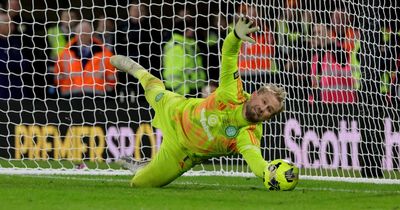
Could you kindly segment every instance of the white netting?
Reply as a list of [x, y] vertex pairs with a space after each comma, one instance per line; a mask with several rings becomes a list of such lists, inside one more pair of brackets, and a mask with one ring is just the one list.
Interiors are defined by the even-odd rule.
[[[144, 98], [143, 91], [134, 78], [113, 70], [109, 65], [108, 58], [113, 54], [128, 55], [164, 81], [168, 88], [191, 97], [202, 97], [214, 89], [219, 80], [220, 52], [224, 38], [232, 29], [234, 20], [241, 14], [251, 17], [262, 30], [254, 35], [258, 44], [243, 43], [238, 64], [245, 90], [250, 93], [264, 83], [271, 82], [283, 85], [288, 93], [286, 111], [265, 125], [261, 151], [266, 160], [281, 158], [292, 160], [302, 169], [301, 173], [308, 178], [382, 182], [399, 182], [400, 157], [399, 153], [400, 135], [398, 106], [400, 93], [398, 75], [399, 20], [397, 14], [400, 8], [397, 2], [390, 3], [367, 0], [356, 3], [349, 1], [336, 1], [320, 2], [296, 0], [268, 1], [147, 1], [64, 1], [33, 1], [4, 0], [0, 17], [0, 109], [0, 173], [49, 173], [106, 174], [125, 173], [114, 162], [118, 157], [126, 155], [140, 159], [153, 157], [162, 141], [162, 132], [149, 126], [154, 115]], [[208, 163], [195, 167], [190, 173], [197, 175], [230, 175], [249, 176], [249, 170], [241, 156], [212, 158]], [[182, 42], [182, 49], [171, 50], [176, 44]]]

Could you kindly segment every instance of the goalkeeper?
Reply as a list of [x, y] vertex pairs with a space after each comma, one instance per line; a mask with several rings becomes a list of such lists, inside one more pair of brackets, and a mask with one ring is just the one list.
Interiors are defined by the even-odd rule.
[[268, 164], [263, 158], [260, 151], [260, 140], [262, 136], [262, 123], [282, 111], [284, 107], [284, 99], [286, 94], [283, 89], [272, 85], [265, 85], [250, 95], [243, 91], [242, 84], [237, 68], [238, 56], [242, 41], [256, 42], [248, 35], [257, 31], [259, 27], [252, 27], [253, 22], [241, 17], [236, 24], [234, 31], [229, 34], [224, 42], [222, 52], [222, 67], [220, 75], [219, 88], [208, 97], [203, 99], [192, 98], [188, 99], [181, 95], [166, 90], [162, 81], [150, 74], [141, 66], [127, 57], [118, 55], [111, 58], [111, 62], [115, 67], [132, 75], [138, 79], [145, 91], [145, 97], [155, 111], [155, 117], [152, 122], [153, 126], [162, 130], [164, 140], [157, 155], [146, 166], [136, 165], [132, 169], [135, 174], [131, 182], [133, 187], [160, 187], [168, 184], [196, 165], [209, 158], [240, 153], [246, 161], [254, 174], [258, 177], [263, 178], [263, 174]]

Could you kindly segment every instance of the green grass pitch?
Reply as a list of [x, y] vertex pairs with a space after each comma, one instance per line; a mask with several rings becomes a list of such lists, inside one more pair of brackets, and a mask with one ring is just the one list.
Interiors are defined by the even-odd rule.
[[308, 209], [328, 210], [333, 209], [369, 209], [373, 210], [380, 209], [400, 209], [400, 185], [383, 185], [355, 183], [301, 180], [295, 190], [290, 192], [269, 192], [263, 186], [260, 179], [254, 178], [206, 176], [200, 177], [193, 177], [185, 176], [179, 178], [166, 187], [160, 188], [146, 188], [142, 189], [130, 188], [129, 183], [131, 176], [98, 176], [36, 175], [0, 175], [0, 209], [10, 209], [14, 210], [25, 209], [49, 210], [66, 209], [76, 210], [83, 209], [94, 209], [98, 210], [107, 209], [219, 209], [267, 209], [271, 210]]

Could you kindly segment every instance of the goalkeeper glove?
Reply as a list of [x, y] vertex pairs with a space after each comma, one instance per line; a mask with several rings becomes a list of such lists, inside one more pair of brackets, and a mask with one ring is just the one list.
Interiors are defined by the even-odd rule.
[[251, 27], [253, 23], [253, 21], [251, 21], [248, 19], [242, 16], [241, 16], [237, 22], [235, 26], [234, 33], [236, 37], [244, 41], [247, 41], [254, 44], [255, 42], [256, 41], [249, 36], [247, 36], [251, 33], [255, 32], [259, 30], [259, 27]]

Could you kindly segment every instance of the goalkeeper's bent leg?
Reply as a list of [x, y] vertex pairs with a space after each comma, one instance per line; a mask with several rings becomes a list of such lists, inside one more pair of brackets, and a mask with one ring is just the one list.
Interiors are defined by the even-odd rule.
[[160, 149], [156, 156], [152, 160], [150, 163], [138, 171], [133, 178], [131, 182], [131, 187], [160, 187], [164, 186], [168, 184], [180, 176], [185, 172], [192, 168], [194, 164], [192, 160], [187, 155], [184, 151], [183, 147], [178, 143], [176, 139], [165, 137]]
[[147, 72], [144, 67], [139, 64], [128, 57], [126, 56], [119, 55], [115, 55], [110, 58], [110, 63], [115, 67], [137, 78], [142, 74], [146, 72]]
[[156, 97], [158, 96], [157, 95], [166, 91], [165, 87], [162, 81], [148, 72], [141, 72], [139, 77], [138, 78], [139, 81], [145, 91], [145, 96], [150, 105], [154, 107], [156, 102], [160, 99]]
[[156, 77], [152, 75], [142, 66], [128, 57], [120, 55], [115, 55], [110, 58], [110, 61], [113, 66], [133, 76], [138, 79], [145, 91], [145, 95], [147, 100], [151, 106], [155, 105], [155, 102], [159, 101], [162, 96], [157, 98], [157, 95], [165, 91], [165, 87], [162, 81]]

